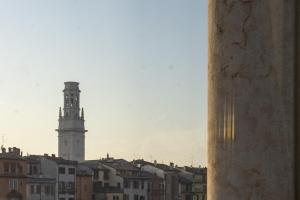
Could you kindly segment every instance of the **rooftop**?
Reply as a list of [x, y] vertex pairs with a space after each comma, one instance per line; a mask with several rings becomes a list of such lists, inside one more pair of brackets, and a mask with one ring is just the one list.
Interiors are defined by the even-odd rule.
[[103, 167], [101, 160], [97, 159], [99, 160], [86, 160], [80, 163], [80, 165], [83, 165], [88, 167], [92, 169], [96, 169], [106, 171], [104, 170], [108, 170], [108, 169]]
[[196, 174], [207, 174], [207, 168], [205, 168], [197, 167], [199, 168], [195, 167], [190, 167], [186, 166], [182, 169], [184, 170], [191, 173]]
[[169, 165], [158, 163], [155, 161], [153, 163], [148, 161], [142, 160], [144, 159], [138, 159], [140, 160], [135, 160], [130, 163], [134, 164], [135, 166], [139, 166], [141, 167], [145, 165], [150, 165], [157, 168], [162, 170], [165, 171], [171, 171], [178, 172], [179, 170], [178, 171], [174, 165], [174, 163], [170, 163], [170, 165]]
[[104, 159], [100, 161], [107, 166], [108, 166], [117, 170], [134, 171], [140, 171], [139, 168], [136, 167], [131, 163], [123, 159], [115, 159], [112, 158], [108, 159]]
[[6, 150], [7, 149], [2, 146], [1, 148], [0, 159], [23, 159], [22, 153], [19, 148], [13, 147], [12, 148], [10, 147]]
[[193, 182], [193, 178], [188, 176], [186, 176], [183, 174], [179, 174], [179, 182], [181, 183], [188, 184], [192, 184]]
[[83, 164], [78, 164], [77, 167], [77, 172], [76, 174], [80, 176], [92, 176], [93, 174], [92, 170], [87, 166]]
[[79, 163], [76, 161], [68, 160], [62, 159], [64, 158], [59, 157], [44, 155], [43, 157], [47, 159], [51, 160], [57, 163], [57, 164], [72, 165], [76, 165]]

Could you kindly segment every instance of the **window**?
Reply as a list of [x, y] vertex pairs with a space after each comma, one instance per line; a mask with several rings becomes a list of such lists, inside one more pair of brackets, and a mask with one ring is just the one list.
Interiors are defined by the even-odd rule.
[[94, 170], [94, 179], [96, 179], [96, 181], [99, 177], [99, 171], [98, 170]]
[[74, 194], [75, 192], [75, 186], [74, 182], [59, 182], [58, 185], [58, 192], [64, 194], [68, 193], [69, 194]]
[[48, 195], [50, 194], [50, 187], [51, 186], [47, 185], [45, 187], [45, 194]]
[[145, 197], [144, 196], [140, 196], [140, 200], [145, 200]]
[[65, 186], [64, 182], [59, 182], [58, 185], [58, 191], [59, 193], [63, 193], [65, 190]]
[[134, 196], [134, 200], [139, 200], [139, 196], [135, 194]]
[[69, 194], [71, 194], [75, 193], [75, 186], [74, 182], [69, 182], [67, 185], [67, 189]]
[[37, 185], [37, 191], [36, 191], [39, 195], [41, 192], [41, 186], [39, 185]]
[[34, 185], [31, 185], [30, 189], [30, 193], [33, 194], [34, 192]]
[[65, 168], [63, 167], [59, 167], [59, 174], [65, 174]]
[[123, 200], [129, 200], [129, 195], [128, 194], [124, 194], [123, 196]]
[[161, 184], [161, 190], [164, 191], [164, 184]]
[[52, 185], [51, 184], [50, 189], [51, 196], [54, 196], [54, 185]]
[[33, 166], [33, 174], [37, 174], [37, 166]]
[[75, 174], [75, 168], [69, 168], [68, 171], [69, 174]]
[[141, 181], [141, 189], [144, 189], [144, 181]]
[[113, 196], [113, 200], [119, 200], [119, 196]]
[[17, 190], [18, 182], [16, 179], [10, 179], [9, 182], [9, 188], [12, 190]]
[[108, 180], [109, 178], [109, 172], [108, 171], [104, 171], [104, 180]]
[[17, 168], [18, 172], [17, 170], [18, 173], [22, 173], [23, 169], [21, 165], [19, 164], [17, 164]]
[[69, 198], [69, 200], [74, 200], [74, 198]]
[[16, 173], [16, 163], [11, 163], [11, 173]]
[[30, 175], [33, 174], [32, 170], [32, 166], [30, 165], [29, 169], [29, 173]]
[[121, 185], [118, 181], [117, 186], [119, 188], [121, 188]]
[[4, 164], [3, 162], [4, 168], [4, 172], [8, 173], [9, 171], [9, 163], [5, 162]]
[[109, 183], [105, 182], [107, 183], [104, 183], [104, 187], [109, 187]]
[[93, 184], [93, 191], [98, 191], [102, 189], [102, 182], [100, 181], [95, 181]]
[[134, 181], [133, 184], [133, 188], [138, 189], [139, 187], [139, 182], [138, 181]]
[[124, 188], [130, 188], [130, 181], [128, 180], [124, 180]]
[[204, 180], [204, 178], [201, 174], [199, 180], [200, 178], [200, 182], [203, 182]]
[[[37, 166], [35, 165], [30, 165], [29, 169], [29, 173], [30, 175], [35, 174], [37, 174]], [[19, 172], [22, 172], [22, 168], [19, 164], [18, 167]]]
[[200, 192], [204, 192], [204, 186], [202, 184], [200, 187]]
[[185, 199], [188, 200], [192, 200], [192, 199], [191, 195], [185, 195]]
[[59, 200], [65, 200], [65, 198], [59, 198]]

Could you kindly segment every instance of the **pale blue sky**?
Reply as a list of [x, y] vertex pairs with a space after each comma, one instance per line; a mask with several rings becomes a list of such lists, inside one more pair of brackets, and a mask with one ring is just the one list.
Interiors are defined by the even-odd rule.
[[86, 159], [93, 159], [104, 157], [108, 151], [111, 156], [132, 159], [137, 157], [167, 163], [172, 161], [180, 165], [204, 165], [206, 161], [207, 69], [207, 2], [203, 0], [89, 0], [82, 1], [53, 0], [0, 0], [0, 125], [0, 135], [4, 135], [4, 146], [19, 146], [26, 153], [38, 154], [47, 153], [57, 153], [57, 134], [54, 130], [58, 125], [58, 108], [63, 105], [62, 91], [65, 81], [80, 81], [81, 97], [81, 104], [85, 109], [86, 127], [89, 131], [86, 136]]

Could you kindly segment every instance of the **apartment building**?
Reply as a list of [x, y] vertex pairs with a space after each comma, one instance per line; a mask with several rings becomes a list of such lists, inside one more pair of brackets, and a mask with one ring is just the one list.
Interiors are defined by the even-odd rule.
[[26, 160], [24, 159], [23, 158], [19, 148], [14, 147], [12, 148], [8, 148], [7, 152], [6, 149], [2, 147], [1, 149], [0, 158], [0, 183], [1, 187], [0, 192], [0, 200], [19, 200], [26, 199]]
[[26, 195], [28, 200], [55, 200], [55, 191], [56, 179], [54, 178], [49, 175], [43, 173], [41, 169], [41, 160], [40, 156], [36, 156], [32, 155], [33, 156], [27, 156], [25, 157], [27, 164], [27, 178], [26, 191], [27, 195]]
[[45, 174], [49, 175], [51, 178], [55, 178], [56, 183], [55, 188], [55, 199], [60, 200], [75, 200], [75, 196], [76, 174], [77, 161], [74, 161], [66, 160], [60, 157], [56, 157], [55, 155], [48, 156], [46, 153], [44, 156], [41, 156], [41, 171]]
[[76, 200], [91, 200], [93, 196], [93, 186], [92, 177], [93, 175], [92, 170], [88, 167], [84, 165], [80, 164], [77, 165], [76, 178]]

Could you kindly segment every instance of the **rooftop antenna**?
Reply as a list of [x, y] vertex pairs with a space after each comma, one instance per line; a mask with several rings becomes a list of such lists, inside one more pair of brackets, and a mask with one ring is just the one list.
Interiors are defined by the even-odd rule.
[[2, 141], [1, 144], [2, 142], [1, 147], [2, 149], [4, 147], [5, 139], [5, 134], [2, 134]]
[[191, 158], [191, 167], [193, 167], [194, 157], [194, 153], [192, 153]]

